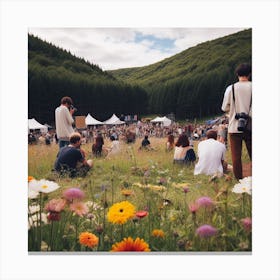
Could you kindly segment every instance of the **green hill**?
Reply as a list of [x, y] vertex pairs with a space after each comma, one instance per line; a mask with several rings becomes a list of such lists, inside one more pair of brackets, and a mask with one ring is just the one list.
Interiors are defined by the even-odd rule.
[[35, 117], [38, 121], [43, 122], [54, 123], [54, 110], [60, 103], [60, 99], [64, 96], [71, 96], [78, 110], [77, 115], [85, 115], [90, 112], [94, 117], [104, 120], [110, 117], [113, 113], [118, 114], [136, 114], [145, 113], [147, 106], [147, 94], [141, 87], [128, 85], [125, 82], [119, 81], [110, 74], [97, 66], [88, 62], [81, 58], [76, 57], [69, 52], [29, 34], [28, 37], [28, 118]]
[[201, 117], [207, 115], [220, 113], [220, 108], [223, 95], [226, 86], [235, 80], [234, 70], [239, 63], [246, 62], [251, 63], [252, 57], [252, 30], [248, 29], [234, 34], [210, 41], [205, 42], [159, 62], [144, 67], [130, 68], [109, 71], [114, 77], [125, 82], [142, 86], [149, 93], [149, 112], [155, 112], [163, 114], [174, 112], [176, 116], [180, 118], [191, 117]]
[[101, 120], [107, 119], [114, 113], [118, 115], [123, 114], [139, 115], [148, 114], [164, 115], [173, 112], [177, 119], [193, 118], [197, 117], [201, 118], [216, 114], [222, 114], [220, 109], [224, 91], [227, 85], [235, 81], [234, 70], [239, 63], [252, 61], [252, 30], [248, 29], [225, 37], [203, 43], [156, 63], [143, 67], [128, 68], [111, 71], [104, 71], [100, 67], [73, 55], [68, 51], [57, 47], [30, 34], [28, 36], [28, 118], [34, 117], [41, 122], [54, 123], [54, 110], [59, 105], [61, 97], [66, 96], [72, 97], [78, 110], [77, 115], [85, 115], [89, 113]]

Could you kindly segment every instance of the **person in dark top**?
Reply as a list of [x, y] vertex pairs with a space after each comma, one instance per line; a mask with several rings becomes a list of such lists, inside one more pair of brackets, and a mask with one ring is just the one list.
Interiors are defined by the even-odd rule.
[[74, 177], [78, 175], [85, 175], [87, 172], [92, 166], [92, 160], [86, 160], [84, 151], [80, 148], [81, 144], [81, 135], [78, 133], [73, 133], [70, 137], [70, 143], [69, 145], [62, 148], [60, 150], [57, 156], [54, 167], [56, 171], [62, 174], [67, 174], [71, 177]]
[[148, 135], [145, 135], [143, 140], [142, 141], [141, 145], [139, 149], [144, 149], [151, 150], [150, 142], [148, 138]]

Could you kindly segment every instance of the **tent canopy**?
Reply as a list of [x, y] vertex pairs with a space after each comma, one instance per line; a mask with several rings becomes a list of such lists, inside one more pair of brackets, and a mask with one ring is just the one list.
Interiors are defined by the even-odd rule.
[[162, 126], [167, 126], [171, 125], [172, 121], [168, 118], [166, 116], [162, 117], [157, 117], [154, 119], [150, 121], [155, 123], [157, 123], [155, 122], [161, 123], [164, 125]]
[[94, 118], [89, 114], [88, 114], [85, 119], [86, 126], [87, 125], [103, 125], [103, 124], [102, 122], [97, 120]]
[[45, 127], [47, 126], [41, 124], [34, 118], [30, 119], [28, 119], [28, 130], [33, 130], [38, 129], [42, 132], [46, 132], [48, 131], [48, 127]]
[[120, 120], [114, 113], [111, 117], [102, 123], [109, 125], [113, 125], [124, 124], [125, 122]]

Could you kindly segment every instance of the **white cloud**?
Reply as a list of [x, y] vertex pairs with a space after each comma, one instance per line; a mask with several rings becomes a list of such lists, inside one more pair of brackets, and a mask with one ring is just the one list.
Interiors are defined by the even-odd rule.
[[[44, 40], [69, 51], [76, 56], [81, 57], [100, 67], [104, 70], [143, 66], [151, 64], [182, 51], [190, 47], [205, 41], [217, 38], [243, 30], [244, 28], [137, 28], [133, 29], [129, 28], [30, 28], [29, 32], [39, 37]], [[152, 36], [159, 39], [168, 39], [174, 41], [174, 47], [170, 49], [168, 53], [160, 48], [156, 49], [153, 47], [154, 43], [146, 37], [141, 42], [135, 42], [136, 32], [145, 36]]]

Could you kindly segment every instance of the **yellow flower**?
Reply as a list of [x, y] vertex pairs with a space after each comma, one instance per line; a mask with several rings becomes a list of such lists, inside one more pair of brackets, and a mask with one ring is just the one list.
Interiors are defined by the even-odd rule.
[[135, 209], [134, 205], [127, 201], [121, 201], [123, 202], [116, 203], [110, 207], [110, 208], [107, 215], [108, 221], [114, 224], [123, 224], [127, 222], [128, 220], [129, 219], [134, 217], [135, 215]]
[[98, 243], [99, 242], [99, 238], [95, 235], [89, 232], [82, 232], [79, 236], [79, 240], [80, 244], [91, 248], [95, 247]]
[[152, 232], [152, 236], [157, 237], [164, 238], [165, 235], [163, 231], [159, 229], [154, 229]]
[[150, 250], [149, 245], [142, 239], [141, 239], [138, 237], [134, 240], [130, 237], [126, 238], [124, 238], [123, 241], [119, 242], [116, 243], [112, 245], [112, 252], [132, 251], [142, 251], [149, 252]]

